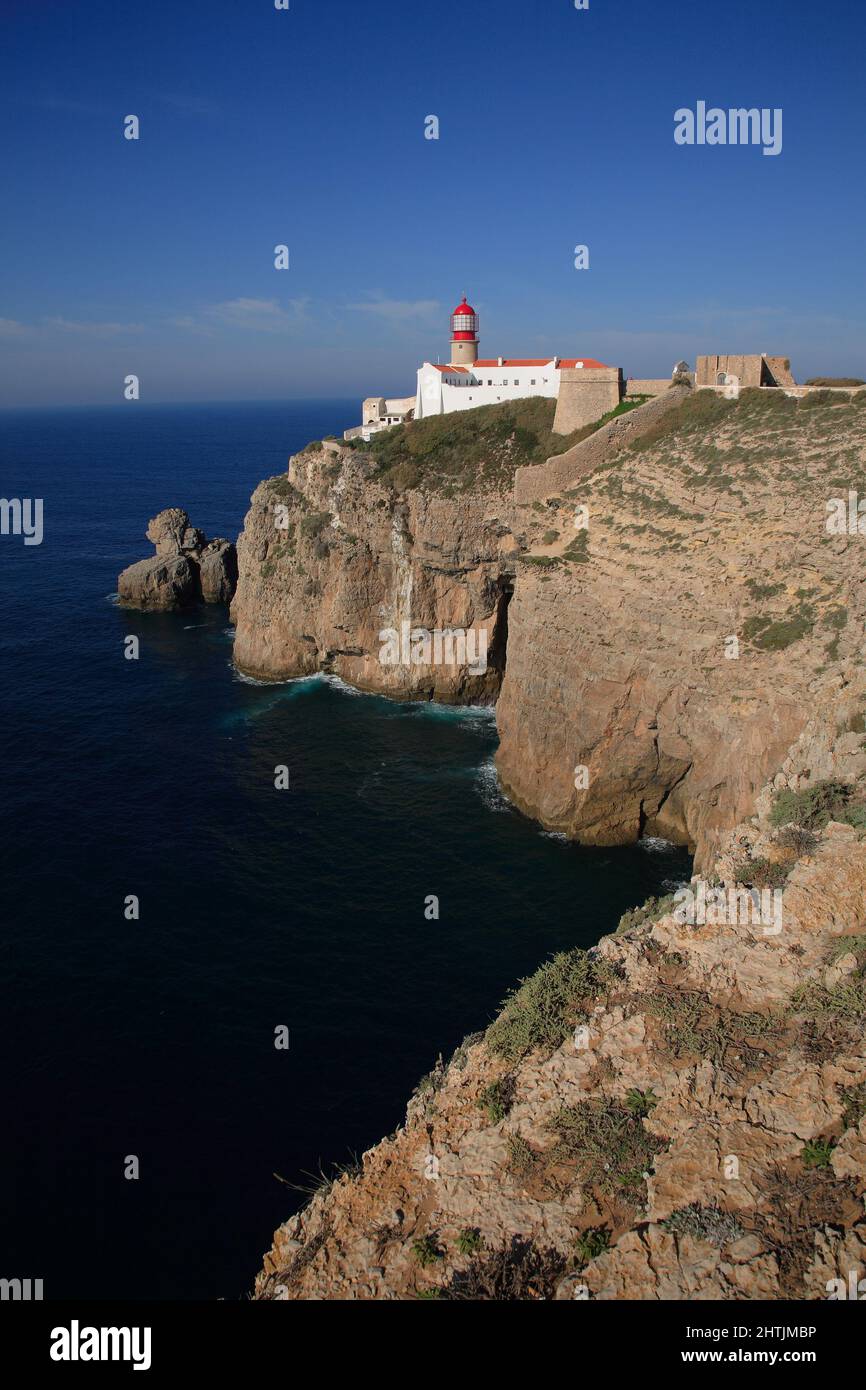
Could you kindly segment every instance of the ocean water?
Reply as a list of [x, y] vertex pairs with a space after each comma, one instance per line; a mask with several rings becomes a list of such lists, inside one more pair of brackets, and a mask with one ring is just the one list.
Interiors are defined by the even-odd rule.
[[[119, 569], [151, 552], [142, 535], [149, 517], [167, 505], [183, 505], [206, 534], [237, 536], [254, 484], [284, 467], [290, 452], [354, 419], [357, 402], [325, 402], [0, 413], [0, 490], [5, 497], [43, 497], [46, 533], [40, 547], [0, 536], [2, 844], [0, 1277], [43, 1278], [46, 1297], [239, 1298], [248, 1290], [274, 1230], [303, 1200], [286, 1185], [349, 1160], [398, 1126], [418, 1077], [493, 1016], [504, 993], [556, 949], [594, 943], [628, 907], [689, 874], [688, 856], [661, 843], [610, 851], [579, 849], [517, 814], [498, 794], [493, 766], [497, 732], [491, 711], [391, 703], [321, 679], [266, 686], [240, 679], [231, 667], [231, 633], [226, 611], [151, 616], [120, 610], [112, 600]], [[274, 790], [275, 765], [290, 766], [290, 790]], [[140, 660], [124, 660], [124, 637], [140, 637]], [[425, 897], [439, 896], [439, 921], [425, 920]], [[124, 900], [139, 896], [140, 920], [125, 920]], [[273, 1047], [279, 1026], [289, 1028], [289, 1050]], [[123, 1177], [134, 1154], [140, 1177]]]

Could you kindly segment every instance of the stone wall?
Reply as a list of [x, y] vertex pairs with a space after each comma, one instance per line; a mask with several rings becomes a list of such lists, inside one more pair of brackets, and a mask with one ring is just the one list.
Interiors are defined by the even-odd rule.
[[698, 357], [696, 365], [696, 386], [718, 385], [718, 374], [724, 373], [738, 377], [741, 388], [765, 386], [793, 386], [794, 382], [788, 358], [780, 356], [741, 355], [708, 355]]
[[625, 398], [631, 398], [638, 396], [658, 396], [668, 390], [671, 384], [671, 377], [660, 379], [638, 379], [630, 378], [625, 381]]
[[684, 400], [689, 393], [690, 387], [671, 387], [664, 393], [616, 418], [563, 454], [552, 457], [544, 464], [524, 467], [517, 470], [514, 485], [514, 501], [519, 504], [530, 503], [555, 494], [581, 477], [587, 475], [651, 426], [661, 416]]
[[619, 404], [622, 397], [622, 373], [620, 368], [561, 368], [559, 391], [553, 429], [555, 433], [566, 435], [599, 419]]

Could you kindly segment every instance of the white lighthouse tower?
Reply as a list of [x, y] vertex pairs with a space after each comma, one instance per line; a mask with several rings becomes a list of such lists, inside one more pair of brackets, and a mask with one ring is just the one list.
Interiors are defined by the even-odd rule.
[[478, 331], [479, 323], [478, 316], [464, 295], [463, 301], [456, 307], [451, 316], [451, 352], [450, 363], [455, 366], [472, 367], [478, 359]]

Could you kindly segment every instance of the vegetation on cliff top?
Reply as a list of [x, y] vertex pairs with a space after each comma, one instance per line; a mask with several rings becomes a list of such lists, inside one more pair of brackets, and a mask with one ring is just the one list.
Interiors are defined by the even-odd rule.
[[398, 490], [416, 489], [448, 496], [470, 491], [494, 491], [510, 488], [517, 467], [542, 463], [555, 454], [561, 454], [616, 416], [635, 407], [641, 400], [622, 402], [618, 408], [591, 424], [566, 436], [552, 433], [556, 402], [547, 398], [532, 397], [424, 419], [389, 429], [373, 436], [368, 445], [359, 440], [348, 441], [352, 447], [373, 457], [379, 481]]
[[491, 1051], [509, 1061], [518, 1061], [534, 1048], [543, 1047], [552, 1051], [561, 1044], [576, 1025], [588, 1017], [587, 1005], [612, 985], [616, 972], [606, 960], [591, 957], [584, 949], [575, 949], [555, 955], [507, 997], [501, 1012], [486, 1031], [487, 1042]]

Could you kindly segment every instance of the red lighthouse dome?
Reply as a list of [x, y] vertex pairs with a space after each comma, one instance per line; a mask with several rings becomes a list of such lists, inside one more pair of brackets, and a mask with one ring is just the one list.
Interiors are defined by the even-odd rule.
[[451, 331], [452, 341], [464, 341], [477, 339], [479, 323], [478, 317], [475, 311], [464, 296], [463, 301], [456, 307], [451, 316]]

